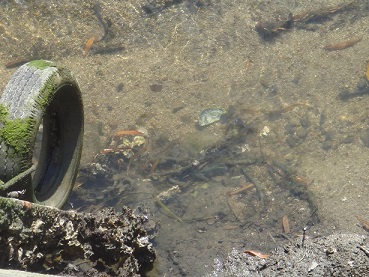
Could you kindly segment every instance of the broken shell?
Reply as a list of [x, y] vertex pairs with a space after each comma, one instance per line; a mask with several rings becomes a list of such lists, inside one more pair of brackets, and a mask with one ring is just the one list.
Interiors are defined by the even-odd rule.
[[8, 193], [7, 192], [7, 197], [12, 198], [14, 198], [19, 199], [23, 197], [26, 191], [25, 188], [24, 190], [18, 191], [12, 191]]
[[181, 193], [181, 191], [178, 185], [176, 185], [167, 190], [160, 193], [157, 197], [161, 202], [165, 203], [169, 201], [174, 197]]
[[42, 220], [38, 219], [32, 223], [31, 228], [32, 232], [35, 233], [41, 233], [42, 231], [42, 227], [44, 226], [44, 222]]
[[228, 112], [224, 109], [220, 108], [211, 108], [203, 111], [200, 115], [198, 121], [199, 126], [204, 126], [209, 125], [216, 122], [220, 120], [222, 115], [226, 114]]

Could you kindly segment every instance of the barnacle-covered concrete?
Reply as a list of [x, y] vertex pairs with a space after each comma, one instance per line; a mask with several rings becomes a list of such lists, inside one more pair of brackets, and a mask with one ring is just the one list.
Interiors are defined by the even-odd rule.
[[134, 215], [130, 209], [123, 207], [122, 212], [116, 212], [112, 209], [103, 209], [94, 214], [79, 213], [74, 211], [64, 211], [50, 207], [42, 206], [16, 199], [0, 198], [0, 268], [20, 269], [30, 271], [53, 274], [65, 274], [72, 276], [139, 276], [151, 267], [156, 255], [145, 231], [142, 226], [146, 219], [140, 216]]

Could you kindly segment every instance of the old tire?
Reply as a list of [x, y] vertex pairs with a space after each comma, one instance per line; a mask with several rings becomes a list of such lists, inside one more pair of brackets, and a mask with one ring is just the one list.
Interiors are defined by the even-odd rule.
[[10, 190], [25, 190], [25, 200], [40, 204], [61, 208], [65, 203], [73, 187], [78, 170], [81, 155], [83, 135], [83, 107], [80, 89], [75, 79], [69, 70], [59, 67], [48, 61], [39, 60], [27, 63], [19, 68], [8, 83], [0, 100], [0, 179], [5, 182], [16, 176], [32, 166], [32, 162], [37, 134], [42, 132], [42, 139], [40, 143], [40, 151], [35, 172], [19, 181]]

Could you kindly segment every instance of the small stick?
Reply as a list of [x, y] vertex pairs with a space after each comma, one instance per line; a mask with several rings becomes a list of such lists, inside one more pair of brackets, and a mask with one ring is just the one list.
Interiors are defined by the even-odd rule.
[[308, 229], [309, 228], [305, 227], [303, 229], [302, 243], [302, 247], [304, 247], [306, 236], [306, 232]]
[[113, 137], [121, 136], [126, 135], [135, 135], [142, 136], [146, 135], [142, 132], [135, 130], [123, 130], [121, 131], [117, 131], [115, 135]]
[[244, 253], [249, 254], [253, 256], [256, 256], [262, 259], [265, 259], [269, 257], [271, 255], [267, 254], [263, 254], [259, 252], [251, 250], [245, 250]]
[[244, 176], [249, 182], [253, 184], [255, 188], [260, 201], [260, 207], [257, 213], [259, 217], [262, 213], [263, 213], [266, 207], [265, 208], [266, 202], [266, 200], [262, 191], [258, 184], [249, 176], [248, 176], [246, 171], [243, 169], [241, 169], [241, 171]]
[[283, 232], [287, 234], [290, 233], [290, 229], [288, 217], [287, 216], [283, 216], [282, 220], [282, 224]]
[[361, 250], [369, 257], [369, 251], [361, 246], [357, 246], [357, 248], [359, 248]]
[[323, 47], [324, 50], [331, 51], [341, 50], [354, 46], [354, 45], [362, 40], [363, 36], [361, 36], [361, 37], [353, 39], [346, 41], [341, 42], [339, 43], [327, 45]]
[[176, 215], [161, 201], [157, 198], [156, 197], [156, 201], [159, 205], [161, 207], [172, 216], [178, 221], [182, 223], [183, 223], [183, 220], [181, 219]]
[[253, 187], [254, 185], [251, 183], [249, 183], [245, 185], [240, 188], [233, 191], [227, 192], [227, 196], [232, 196], [236, 194], [238, 194], [248, 189]]
[[156, 159], [153, 163], [151, 167], [150, 172], [148, 176], [152, 176], [155, 171], [161, 160], [160, 159]]
[[223, 230], [230, 230], [239, 229], [240, 227], [241, 226], [233, 225], [225, 225], [223, 228]]
[[30, 168], [19, 174], [8, 181], [6, 182], [4, 182], [0, 180], [0, 192], [4, 191], [9, 190], [21, 180], [28, 176], [29, 175], [36, 170], [36, 166], [34, 165], [33, 164]]
[[364, 230], [369, 231], [369, 221], [368, 221], [363, 218], [359, 216], [356, 216], [356, 217], [361, 224], [363, 229], [366, 229]]

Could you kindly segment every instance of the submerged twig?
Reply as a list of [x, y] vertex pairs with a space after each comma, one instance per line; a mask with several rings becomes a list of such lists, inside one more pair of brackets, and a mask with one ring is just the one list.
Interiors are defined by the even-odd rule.
[[260, 207], [257, 213], [258, 217], [259, 216], [264, 212], [266, 207], [265, 205], [266, 199], [263, 192], [258, 183], [251, 178], [246, 172], [244, 169], [241, 169], [241, 171], [244, 176], [249, 182], [253, 184], [255, 188], [260, 201]]
[[245, 185], [240, 188], [236, 189], [237, 190], [227, 192], [227, 196], [230, 196], [238, 194], [248, 189], [253, 187], [254, 185], [251, 183], [249, 183]]
[[311, 217], [315, 222], [319, 222], [319, 218], [317, 214], [318, 206], [315, 198], [313, 194], [304, 183], [298, 182], [297, 183], [294, 177], [294, 174], [292, 174], [286, 169], [281, 165], [272, 162], [272, 163], [268, 165], [268, 172], [270, 176], [276, 184], [282, 188], [287, 189], [291, 194], [296, 196], [300, 199], [308, 202], [311, 213]]
[[156, 197], [156, 199], [155, 199], [157, 204], [173, 217], [178, 221], [182, 223], [183, 223], [183, 220], [181, 219], [170, 210], [161, 200]]

